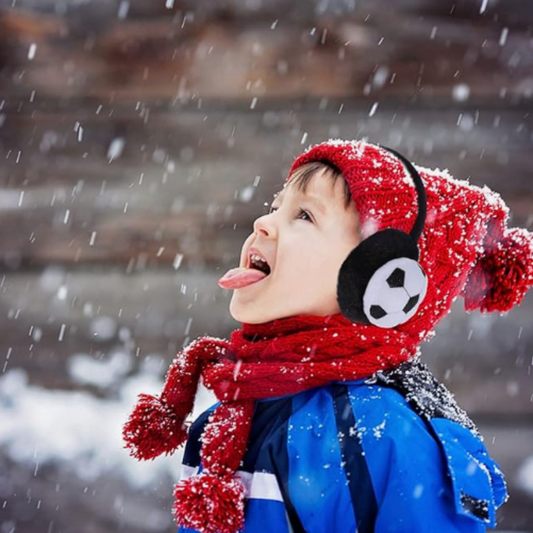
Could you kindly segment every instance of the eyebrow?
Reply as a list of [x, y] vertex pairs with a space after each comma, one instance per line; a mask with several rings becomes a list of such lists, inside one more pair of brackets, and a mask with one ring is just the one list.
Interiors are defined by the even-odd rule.
[[[322, 214], [325, 214], [326, 210], [326, 208], [324, 204], [321, 200], [319, 196], [315, 195], [309, 194], [306, 192], [298, 190], [296, 193], [304, 196], [313, 203], [314, 203], [319, 210]], [[280, 198], [278, 199], [282, 199], [284, 191], [285, 190], [281, 190], [275, 197], [275, 199]]]

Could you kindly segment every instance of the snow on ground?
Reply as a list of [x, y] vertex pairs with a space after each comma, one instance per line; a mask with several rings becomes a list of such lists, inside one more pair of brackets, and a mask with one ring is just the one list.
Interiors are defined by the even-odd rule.
[[[22, 369], [13, 369], [0, 378], [0, 447], [13, 462], [30, 464], [36, 470], [44, 463], [60, 463], [73, 471], [82, 479], [93, 480], [107, 472], [119, 473], [134, 487], [146, 487], [167, 474], [176, 482], [179, 477], [182, 449], [170, 457], [160, 457], [153, 461], [140, 462], [130, 456], [124, 448], [121, 433], [123, 425], [136, 402], [138, 393], [158, 394], [162, 389], [163, 382], [160, 372], [161, 364], [146, 360], [139, 373], [123, 381], [125, 372], [131, 368], [131, 361], [125, 360], [129, 355], [121, 353], [112, 356], [106, 361], [99, 361], [87, 355], [77, 354], [69, 363], [69, 370], [74, 381], [88, 383], [104, 389], [115, 384], [116, 390], [112, 399], [99, 398], [85, 391], [73, 391], [51, 390], [29, 384], [27, 375]], [[193, 419], [216, 400], [207, 390], [201, 389], [198, 394]]]
[[533, 497], [533, 456], [529, 456], [523, 463], [518, 471], [517, 476], [517, 483], [519, 487]]

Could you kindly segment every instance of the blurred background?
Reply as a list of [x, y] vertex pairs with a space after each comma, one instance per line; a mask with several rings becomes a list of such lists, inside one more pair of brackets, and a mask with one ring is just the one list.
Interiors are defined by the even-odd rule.
[[[227, 312], [230, 294], [217, 287], [216, 279], [237, 263], [242, 242], [283, 181], [292, 161], [307, 146], [333, 137], [365, 139], [394, 147], [421, 166], [447, 168], [455, 177], [498, 190], [512, 210], [512, 224], [533, 229], [533, 2], [529, 0], [290, 0], [195, 0], [0, 0], [0, 533], [51, 533], [172, 532], [172, 486], [179, 476], [180, 454], [140, 465], [122, 449], [120, 430], [139, 392], [159, 392], [168, 365], [185, 343], [202, 334], [226, 336], [238, 325]], [[465, 314], [460, 299], [438, 329], [436, 338], [423, 346], [424, 358], [480, 426], [488, 447], [507, 475], [511, 498], [499, 513], [499, 531], [533, 531], [533, 294], [528, 294], [522, 305], [506, 315]], [[212, 399], [203, 391], [197, 409], [205, 407]]]

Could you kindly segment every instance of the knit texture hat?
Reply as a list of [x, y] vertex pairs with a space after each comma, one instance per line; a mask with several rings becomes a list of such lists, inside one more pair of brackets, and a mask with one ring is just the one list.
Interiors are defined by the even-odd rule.
[[[466, 311], [478, 309], [482, 312], [505, 312], [520, 303], [533, 282], [533, 234], [524, 229], [507, 227], [509, 210], [500, 196], [485, 186], [481, 188], [452, 178], [446, 170], [431, 170], [414, 165], [425, 185], [427, 198], [427, 219], [419, 242], [420, 256], [419, 262], [428, 276], [428, 290], [424, 301], [415, 316], [397, 328], [422, 340], [433, 334], [433, 328], [450, 309], [454, 300], [460, 295], [464, 297]], [[417, 216], [417, 197], [413, 181], [398, 158], [380, 146], [358, 141], [330, 140], [310, 148], [295, 160], [288, 175], [288, 182], [297, 168], [309, 162], [324, 161], [336, 167], [343, 175], [348, 185], [359, 216], [363, 239], [380, 230], [392, 228], [410, 232]]]

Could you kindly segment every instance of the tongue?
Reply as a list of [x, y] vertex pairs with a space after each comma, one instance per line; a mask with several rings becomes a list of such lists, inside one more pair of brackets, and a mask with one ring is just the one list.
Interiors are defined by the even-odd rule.
[[256, 269], [246, 268], [235, 268], [228, 271], [223, 277], [219, 279], [218, 284], [221, 287], [227, 289], [237, 289], [242, 288], [257, 282], [265, 278], [267, 275], [266, 273]]

